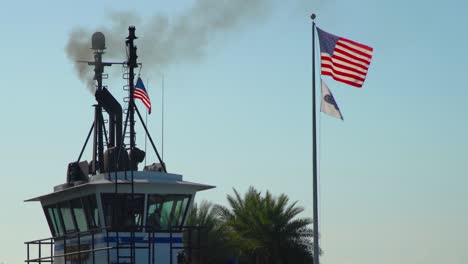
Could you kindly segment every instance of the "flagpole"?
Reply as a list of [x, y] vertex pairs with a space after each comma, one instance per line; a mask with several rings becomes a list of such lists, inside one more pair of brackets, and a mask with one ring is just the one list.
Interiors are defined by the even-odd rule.
[[[148, 110], [146, 110], [145, 113], [145, 124], [147, 127], [148, 115]], [[147, 153], [147, 135], [145, 132], [145, 153]], [[147, 79], [147, 83], [146, 83], [147, 85], [146, 90], [149, 98], [149, 79]], [[145, 155], [145, 168], [147, 164], [147, 155]]]
[[319, 264], [319, 244], [318, 205], [318, 184], [317, 177], [318, 179], [317, 170], [317, 135], [316, 122], [317, 118], [316, 113], [316, 93], [315, 70], [315, 23], [314, 19], [316, 18], [316, 14], [311, 14], [312, 24], [312, 100], [313, 136], [313, 175], [313, 252], [314, 264]]

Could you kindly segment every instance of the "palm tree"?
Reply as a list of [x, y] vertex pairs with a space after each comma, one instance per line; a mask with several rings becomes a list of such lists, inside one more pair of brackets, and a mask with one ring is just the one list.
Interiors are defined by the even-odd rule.
[[[192, 232], [190, 240], [190, 243], [193, 248], [201, 247], [199, 252], [198, 250], [192, 250], [192, 263], [197, 264], [201, 263], [206, 264], [220, 264], [229, 263], [233, 256], [233, 251], [228, 240], [228, 236], [225, 227], [219, 220], [213, 210], [213, 204], [206, 201], [202, 201], [199, 206], [195, 203], [189, 214], [186, 225], [189, 226], [197, 226], [202, 227], [199, 232]], [[188, 235], [186, 232], [184, 241], [188, 241]], [[199, 240], [202, 243], [198, 246], [198, 242]], [[198, 240], [198, 236], [202, 237]]]
[[308, 218], [298, 218], [298, 215], [303, 212], [303, 208], [297, 206], [297, 202], [289, 203], [289, 199], [284, 193], [274, 198], [268, 190], [264, 196], [253, 187], [250, 187], [243, 197], [234, 189], [234, 196], [228, 195], [227, 199], [231, 208], [217, 205], [215, 208], [218, 216], [225, 225], [230, 241], [237, 250], [240, 258], [240, 263], [267, 264], [312, 263], [313, 260], [311, 250], [312, 247], [310, 239], [313, 235], [312, 230], [308, 227], [312, 221]]

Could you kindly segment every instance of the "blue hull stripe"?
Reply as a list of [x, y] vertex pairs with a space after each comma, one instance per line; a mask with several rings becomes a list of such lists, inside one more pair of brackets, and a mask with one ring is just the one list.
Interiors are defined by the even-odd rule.
[[[101, 237], [95, 238], [94, 243], [96, 245], [98, 244], [115, 243], [118, 241], [116, 235], [111, 237]], [[150, 243], [163, 244], [169, 244], [171, 241], [171, 237], [154, 237], [150, 239]], [[144, 239], [143, 237], [134, 237], [135, 243], [148, 243], [148, 239]], [[131, 237], [127, 236], [128, 237], [123, 237], [119, 236], [119, 243], [127, 243], [131, 241]], [[172, 243], [175, 244], [179, 244], [183, 243], [182, 237], [172, 237]], [[55, 250], [63, 250], [64, 248], [63, 242], [59, 241], [55, 243]], [[92, 241], [84, 238], [80, 244], [84, 245], [88, 244]], [[76, 245], [78, 244], [76, 240], [71, 241], [67, 241], [67, 245]]]

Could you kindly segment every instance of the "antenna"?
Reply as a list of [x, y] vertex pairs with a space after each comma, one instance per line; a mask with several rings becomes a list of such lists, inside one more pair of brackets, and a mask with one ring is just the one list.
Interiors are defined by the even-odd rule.
[[161, 116], [162, 114], [161, 123], [162, 123], [161, 128], [161, 158], [164, 163], [164, 73], [162, 76], [162, 109]]
[[[145, 132], [145, 146], [144, 144], [145, 149], [145, 153], [147, 153], [147, 140], [148, 136]], [[146, 89], [148, 96], [149, 94], [149, 79], [147, 79], [146, 84]], [[148, 119], [148, 111], [146, 111], [145, 114], [145, 125], [147, 125]], [[145, 155], [145, 168], [147, 165], [147, 155]]]

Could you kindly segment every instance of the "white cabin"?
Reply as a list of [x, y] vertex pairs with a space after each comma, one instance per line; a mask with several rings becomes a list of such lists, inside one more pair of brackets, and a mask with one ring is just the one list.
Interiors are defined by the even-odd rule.
[[[52, 261], [57, 264], [74, 263], [88, 264], [101, 263], [177, 263], [177, 257], [190, 243], [184, 243], [183, 233], [191, 230], [184, 228], [187, 216], [197, 192], [213, 188], [214, 186], [184, 181], [182, 175], [153, 171], [131, 171], [125, 172], [91, 175], [88, 182], [77, 182], [73, 185], [67, 184], [56, 186], [53, 192], [26, 201], [40, 201], [42, 206], [53, 237], [53, 251], [50, 258], [44, 258], [42, 262]], [[133, 187], [129, 178], [133, 172]], [[50, 252], [41, 252], [41, 258]], [[47, 239], [41, 244], [46, 245]]]

